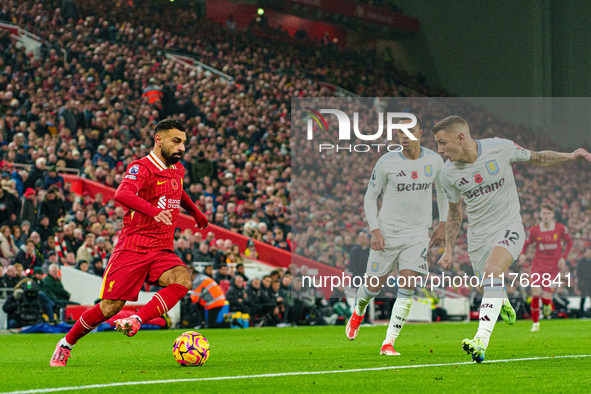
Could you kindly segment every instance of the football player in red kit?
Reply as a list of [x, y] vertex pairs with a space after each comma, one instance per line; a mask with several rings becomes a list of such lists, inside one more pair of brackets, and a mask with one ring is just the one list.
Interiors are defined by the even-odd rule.
[[182, 206], [195, 220], [200, 230], [208, 226], [207, 218], [195, 205], [183, 189], [184, 167], [178, 163], [185, 151], [185, 129], [181, 122], [173, 120], [163, 120], [156, 125], [154, 149], [149, 155], [130, 164], [124, 177], [115, 194], [115, 200], [127, 208], [122, 231], [103, 277], [100, 295], [101, 302], [84, 313], [65, 337], [59, 341], [50, 362], [50, 366], [64, 367], [76, 342], [100, 324], [118, 313], [127, 301], [137, 301], [139, 292], [145, 280], [152, 284], [163, 287], [152, 299], [133, 316], [115, 321], [116, 329], [130, 337], [136, 334], [142, 324], [167, 312], [192, 288], [191, 276], [186, 266], [173, 251], [173, 243], [175, 224]]
[[[531, 332], [539, 331], [540, 295], [542, 299], [544, 317], [549, 317], [552, 309], [552, 297], [554, 290], [554, 286], [546, 286], [549, 282], [554, 283], [564, 266], [573, 243], [565, 225], [554, 222], [554, 209], [551, 205], [545, 204], [541, 206], [540, 214], [541, 224], [529, 228], [529, 235], [526, 240], [521, 254], [519, 258], [521, 263], [525, 263], [525, 255], [530, 244], [536, 244], [536, 251], [531, 264], [531, 271], [529, 279], [531, 284], [532, 296], [531, 309], [533, 324]], [[567, 244], [563, 253], [563, 240]]]

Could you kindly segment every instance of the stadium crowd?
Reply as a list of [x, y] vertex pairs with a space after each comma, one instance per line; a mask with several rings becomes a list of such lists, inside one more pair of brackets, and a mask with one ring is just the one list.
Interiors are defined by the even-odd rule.
[[[379, 155], [318, 155], [309, 145], [290, 136], [291, 123], [289, 102], [291, 97], [330, 97], [333, 93], [323, 82], [332, 83], [363, 96], [405, 97], [413, 93], [441, 97], [447, 93], [429, 88], [422, 79], [399, 70], [394, 59], [372, 52], [315, 43], [299, 46], [258, 36], [253, 28], [239, 33], [198, 17], [191, 9], [139, 7], [123, 1], [116, 4], [94, 0], [82, 2], [5, 1], [0, 2], [0, 20], [20, 26], [44, 39], [39, 58], [18, 47], [8, 33], [0, 31], [0, 136], [1, 140], [0, 241], [3, 268], [0, 277], [7, 288], [18, 282], [25, 272], [39, 268], [49, 277], [51, 264], [68, 264], [101, 276], [122, 225], [123, 210], [98, 194], [77, 196], [59, 174], [67, 168], [77, 170], [81, 176], [116, 188], [130, 162], [147, 154], [153, 142], [152, 125], [169, 116], [187, 123], [189, 141], [182, 162], [186, 169], [185, 188], [211, 223], [336, 267], [351, 270], [351, 253], [360, 233], [366, 230], [361, 203], [369, 172]], [[579, 166], [575, 164], [561, 169], [539, 169], [517, 164], [515, 170], [526, 226], [534, 225], [539, 206], [546, 201], [557, 206], [557, 220], [568, 225], [575, 243], [566, 269], [572, 271], [591, 241], [591, 188]], [[410, 100], [408, 110], [422, 115], [426, 133], [422, 143], [434, 149], [428, 126], [449, 113], [465, 114], [477, 138], [505, 136], [528, 148], [557, 148], [555, 144], [516, 124], [500, 121], [483, 110], [458, 101], [435, 106], [426, 98]], [[240, 261], [241, 251], [229, 241], [180, 231], [175, 236], [175, 250], [185, 262], [210, 261], [217, 274]], [[233, 77], [231, 81], [166, 57], [167, 52], [191, 56]], [[452, 273], [470, 272], [463, 232]], [[430, 253], [430, 270], [438, 274], [437, 249]], [[513, 266], [517, 273], [528, 267]]]

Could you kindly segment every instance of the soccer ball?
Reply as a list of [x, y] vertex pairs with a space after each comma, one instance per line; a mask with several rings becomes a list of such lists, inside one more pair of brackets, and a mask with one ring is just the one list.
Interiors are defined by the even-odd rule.
[[183, 333], [175, 339], [173, 346], [173, 356], [181, 366], [200, 366], [204, 364], [209, 357], [210, 351], [210, 346], [206, 338], [198, 332], [193, 331], [189, 331]]

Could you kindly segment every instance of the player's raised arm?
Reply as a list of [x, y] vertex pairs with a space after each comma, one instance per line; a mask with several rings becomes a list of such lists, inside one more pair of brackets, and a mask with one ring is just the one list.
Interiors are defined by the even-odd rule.
[[378, 214], [377, 199], [383, 188], [385, 183], [385, 178], [376, 167], [372, 173], [364, 199], [364, 211], [371, 233], [371, 248], [374, 250], [380, 250], [384, 252], [385, 240], [379, 228], [378, 221]]
[[203, 230], [207, 227], [209, 223], [207, 218], [197, 207], [190, 198], [187, 193], [183, 189], [180, 206], [183, 208], [193, 217], [197, 224], [198, 228]]
[[117, 189], [114, 197], [115, 201], [132, 210], [136, 211], [153, 218], [158, 222], [162, 222], [168, 225], [172, 225], [172, 215], [170, 210], [162, 210], [154, 206], [147, 201], [137, 196], [137, 190], [135, 189], [133, 184], [129, 183], [123, 182]]
[[591, 162], [591, 154], [584, 149], [580, 148], [571, 153], [565, 153], [550, 151], [541, 151], [537, 152], [531, 151], [531, 156], [528, 162], [537, 166], [544, 167], [557, 166], [566, 163], [576, 161], [585, 160]]

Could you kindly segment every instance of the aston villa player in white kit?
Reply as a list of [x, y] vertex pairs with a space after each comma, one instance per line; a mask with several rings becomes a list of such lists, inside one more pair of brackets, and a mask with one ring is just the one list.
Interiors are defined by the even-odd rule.
[[[364, 202], [365, 215], [371, 231], [371, 246], [366, 273], [368, 277], [374, 277], [374, 281], [369, 280], [358, 289], [356, 306], [353, 314], [346, 327], [346, 337], [351, 340], [355, 339], [369, 302], [378, 295], [391, 270], [399, 270], [399, 276], [405, 278], [404, 286], [400, 286], [380, 355], [399, 355], [393, 346], [409, 314], [416, 280], [428, 273], [427, 253], [430, 246], [442, 244], [444, 237], [446, 213], [447, 209], [447, 200], [440, 181], [440, 172], [443, 165], [443, 159], [433, 151], [420, 146], [420, 138], [423, 132], [419, 119], [417, 125], [408, 129], [417, 140], [412, 140], [402, 131], [398, 131], [398, 137], [404, 151], [387, 153], [378, 160], [371, 175]], [[432, 225], [432, 185], [434, 181], [436, 185], [440, 224], [429, 240], [429, 229]], [[383, 190], [382, 206], [378, 216], [377, 198]], [[400, 123], [410, 122], [406, 120]]]
[[553, 166], [580, 160], [591, 161], [591, 154], [581, 148], [571, 153], [561, 153], [550, 151], [533, 152], [523, 148], [509, 140], [496, 138], [479, 140], [472, 139], [467, 122], [458, 116], [450, 116], [437, 123], [433, 129], [439, 152], [448, 160], [442, 170], [442, 180], [449, 202], [449, 211], [446, 224], [446, 244], [444, 253], [438, 263], [442, 268], [449, 269], [452, 263], [454, 246], [462, 221], [462, 195], [467, 207], [468, 225], [468, 250], [471, 263], [475, 274], [482, 279], [483, 295], [480, 311], [479, 327], [474, 339], [464, 339], [461, 346], [477, 362], [483, 362], [490, 337], [499, 313], [505, 322], [512, 324], [515, 320], [515, 313], [507, 299], [502, 280], [504, 273], [519, 256], [525, 242], [525, 234], [520, 213], [520, 206], [512, 170], [511, 163], [517, 161], [527, 162], [539, 166]]

